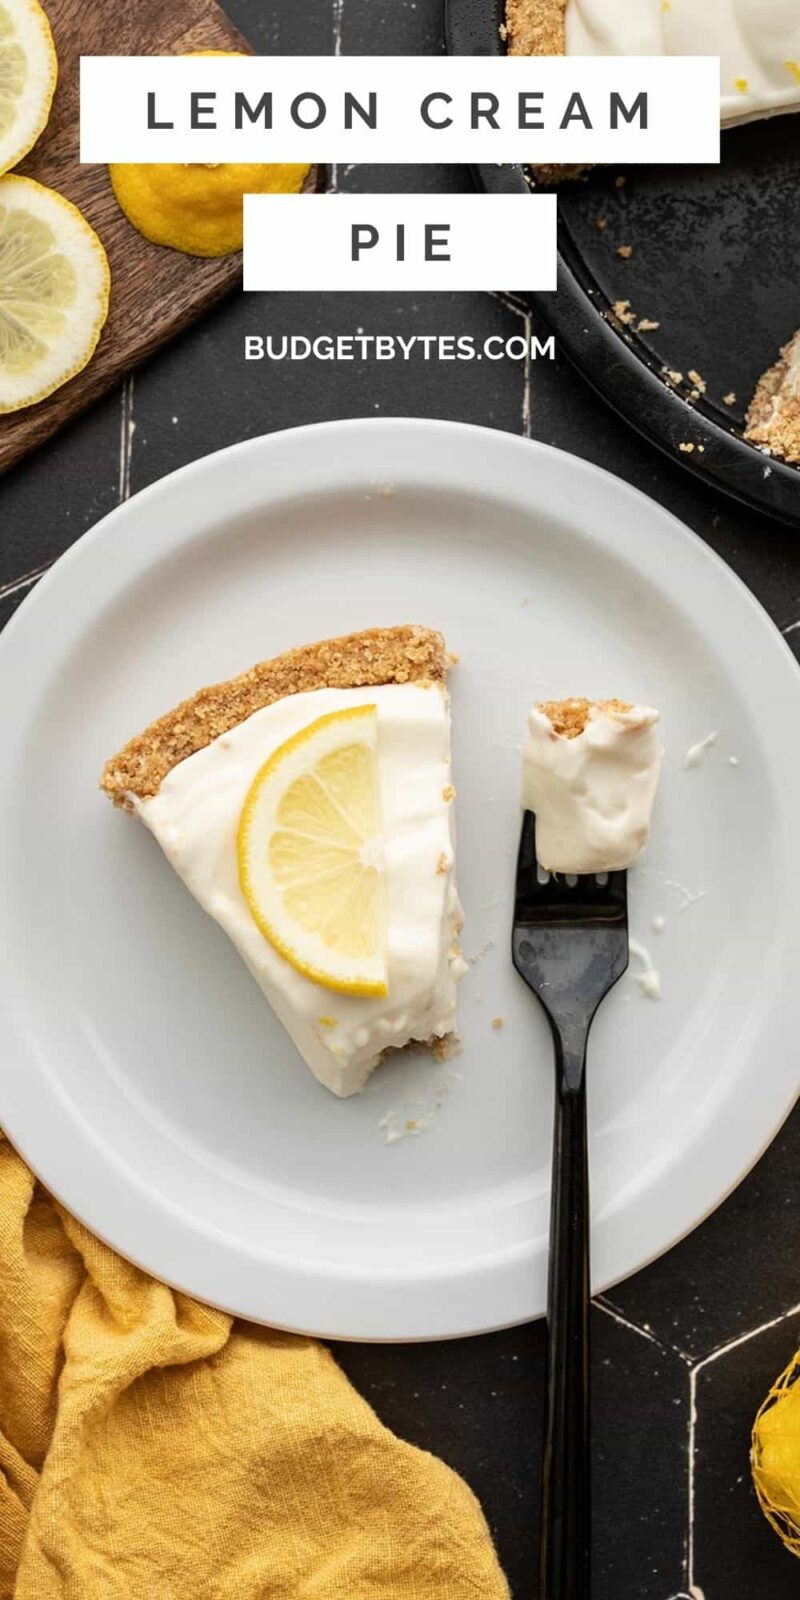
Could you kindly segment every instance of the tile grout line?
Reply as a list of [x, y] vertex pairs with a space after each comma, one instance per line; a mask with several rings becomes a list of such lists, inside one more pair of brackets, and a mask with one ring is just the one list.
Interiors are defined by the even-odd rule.
[[522, 430], [524, 438], [531, 439], [532, 433], [532, 404], [533, 382], [533, 367], [531, 351], [532, 325], [532, 315], [526, 310], [524, 318], [526, 345], [526, 352], [524, 366], [524, 379], [522, 413]]
[[755, 1328], [742, 1334], [711, 1351], [708, 1355], [702, 1358], [694, 1365], [693, 1370], [698, 1372], [707, 1366], [764, 1333], [800, 1314], [800, 1301], [796, 1304]]
[[[332, 0], [332, 25], [333, 53], [334, 57], [340, 57], [342, 53], [344, 0]], [[338, 164], [334, 162], [330, 164], [330, 174], [329, 193], [335, 194], [339, 193], [339, 173]]]
[[334, 56], [338, 57], [342, 55], [343, 29], [343, 20], [344, 0], [333, 0], [333, 36]]
[[697, 1367], [689, 1372], [689, 1414], [687, 1444], [688, 1470], [687, 1501], [687, 1531], [685, 1549], [685, 1572], [687, 1588], [690, 1595], [697, 1592], [694, 1583], [696, 1489], [695, 1461], [697, 1424]]
[[129, 499], [131, 492], [131, 468], [133, 441], [136, 426], [134, 418], [134, 378], [131, 374], [124, 382], [121, 393], [119, 466], [118, 477], [118, 504]]
[[764, 1333], [800, 1314], [800, 1302], [784, 1312], [753, 1329], [718, 1347], [691, 1367], [689, 1378], [689, 1391], [690, 1397], [688, 1439], [688, 1520], [686, 1556], [686, 1578], [688, 1593], [692, 1600], [704, 1600], [703, 1591], [696, 1585], [694, 1568], [695, 1549], [696, 1479], [697, 1411], [697, 1380], [703, 1369]]
[[503, 291], [488, 291], [490, 296], [523, 321], [527, 346], [524, 364], [523, 391], [521, 414], [522, 436], [530, 440], [532, 436], [532, 384], [533, 380], [531, 351], [532, 329], [532, 315], [529, 309], [515, 299], [513, 295]]
[[621, 1326], [636, 1334], [654, 1345], [665, 1354], [674, 1355], [688, 1367], [692, 1367], [691, 1357], [677, 1346], [662, 1340], [648, 1327], [630, 1321], [603, 1294], [593, 1297], [592, 1304]]
[[702, 1363], [693, 1367], [691, 1357], [676, 1346], [665, 1344], [648, 1328], [629, 1321], [603, 1296], [595, 1296], [591, 1303], [616, 1323], [652, 1344], [662, 1353], [675, 1356], [687, 1366], [689, 1385], [689, 1416], [686, 1461], [687, 1525], [683, 1543], [683, 1577], [686, 1588], [671, 1596], [669, 1600], [705, 1600], [702, 1591], [694, 1585], [694, 1522], [695, 1500], [694, 1453], [696, 1426], [696, 1373]]
[[0, 586], [0, 600], [7, 598], [24, 589], [33, 587], [50, 568], [53, 564], [53, 560], [49, 560], [40, 566], [23, 575]]

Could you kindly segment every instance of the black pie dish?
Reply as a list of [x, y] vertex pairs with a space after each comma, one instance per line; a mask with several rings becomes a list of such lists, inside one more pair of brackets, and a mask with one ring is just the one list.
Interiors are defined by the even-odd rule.
[[[758, 510], [800, 529], [800, 470], [767, 455], [743, 439], [744, 415], [758, 380], [800, 324], [800, 115], [789, 115], [725, 132], [720, 167], [597, 168], [584, 180], [562, 186], [559, 192], [558, 293], [515, 291], [556, 336], [558, 345], [605, 401], [644, 436], [700, 479]], [[504, 53], [500, 32], [505, 0], [446, 0], [446, 42], [449, 53], [488, 56]], [[530, 192], [531, 184], [522, 165], [473, 167], [475, 186], [488, 193]], [[636, 320], [626, 327], [613, 315], [613, 305], [627, 300]], [[690, 370], [702, 376], [706, 392], [692, 400]], [[636, 332], [640, 321], [658, 322], [658, 328]], [[619, 246], [632, 246], [628, 258], [618, 255]], [[682, 374], [679, 385], [667, 373]]]

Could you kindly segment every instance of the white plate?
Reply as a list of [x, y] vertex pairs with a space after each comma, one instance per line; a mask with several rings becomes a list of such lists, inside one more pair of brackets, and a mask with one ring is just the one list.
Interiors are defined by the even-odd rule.
[[[632, 488], [567, 455], [494, 432], [425, 421], [352, 421], [270, 436], [209, 457], [137, 496], [78, 543], [30, 597], [0, 639], [0, 1010], [0, 1122], [46, 1184], [97, 1233], [162, 1279], [249, 1318], [335, 1336], [402, 1340], [471, 1333], [539, 1315], [545, 1300], [552, 1072], [545, 1018], [509, 967], [509, 921], [518, 818], [519, 745], [530, 698], [571, 693], [639, 698], [661, 707], [667, 756], [654, 831], [643, 868], [631, 875], [632, 928], [658, 961], [664, 996], [657, 1004], [628, 975], [602, 1007], [589, 1049], [594, 1271], [597, 1286], [631, 1273], [695, 1225], [739, 1180], [774, 1133], [796, 1093], [800, 1002], [795, 939], [800, 890], [799, 674], [784, 643], [750, 594], [699, 540]], [[463, 1051], [445, 1068], [424, 1057], [383, 1067], [361, 1099], [339, 1103], [311, 1079], [222, 933], [196, 906], [143, 828], [112, 809], [96, 788], [103, 759], [151, 718], [197, 687], [290, 646], [346, 630], [409, 620], [441, 626], [462, 660], [453, 678], [460, 868], [471, 969], [459, 1001]], [[378, 1125], [387, 1112], [427, 1110], [447, 1090], [429, 1129], [388, 1147]], [[713, 730], [718, 741], [698, 768], [684, 769], [685, 750]]]

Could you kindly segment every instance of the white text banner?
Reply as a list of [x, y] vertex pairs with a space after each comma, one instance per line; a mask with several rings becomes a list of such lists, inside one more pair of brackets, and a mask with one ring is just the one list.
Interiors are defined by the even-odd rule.
[[81, 63], [81, 160], [85, 162], [468, 163], [712, 163], [719, 160], [719, 59], [715, 57], [250, 57], [83, 57]]
[[521, 289], [556, 289], [556, 198], [548, 195], [366, 195], [344, 194], [312, 196], [247, 195], [244, 204], [244, 290], [336, 291]]

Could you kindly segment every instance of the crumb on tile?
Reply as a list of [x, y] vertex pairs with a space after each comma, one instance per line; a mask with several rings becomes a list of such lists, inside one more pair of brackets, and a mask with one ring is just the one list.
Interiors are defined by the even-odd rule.
[[636, 320], [635, 314], [631, 309], [629, 300], [618, 300], [612, 304], [611, 311], [618, 321], [625, 326], [629, 326]]
[[683, 381], [683, 373], [676, 369], [671, 369], [665, 368], [664, 371], [669, 381], [675, 385], [680, 385]]
[[608, 226], [608, 218], [604, 216], [596, 218], [595, 225], [597, 230], [602, 232], [606, 230]]
[[706, 390], [706, 383], [702, 376], [694, 369], [689, 369], [688, 373], [688, 377], [692, 384], [701, 394], [705, 394]]
[[442, 791], [442, 799], [448, 803], [454, 799], [456, 792], [455, 787], [451, 784], [446, 784]]
[[687, 441], [683, 442], [680, 442], [678, 447], [680, 452], [689, 454], [694, 452], [695, 446], [693, 442]]
[[732, 406], [736, 403], [737, 397], [735, 391], [731, 390], [723, 396], [723, 403], [727, 406]]
[[629, 244], [621, 244], [617, 249], [616, 253], [620, 258], [625, 260], [630, 259], [633, 253], [633, 247]]
[[655, 331], [660, 328], [660, 322], [649, 318], [641, 318], [636, 325], [636, 332], [646, 332]]
[[504, 1020], [502, 1016], [495, 1016], [492, 1020], [492, 1028], [495, 1030], [499, 1030], [503, 1028], [504, 1024]]

